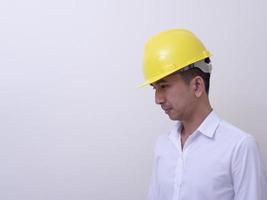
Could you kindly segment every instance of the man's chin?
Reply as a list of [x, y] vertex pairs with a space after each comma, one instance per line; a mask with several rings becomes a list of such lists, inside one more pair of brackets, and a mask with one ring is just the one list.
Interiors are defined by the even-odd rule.
[[176, 111], [175, 113], [173, 109], [168, 109], [170, 110], [165, 110], [165, 114], [167, 114], [169, 118], [170, 119], [174, 121], [179, 120], [179, 115], [178, 117]]
[[170, 114], [168, 114], [169, 119], [175, 121], [180, 120], [176, 117], [178, 116], [174, 116]]

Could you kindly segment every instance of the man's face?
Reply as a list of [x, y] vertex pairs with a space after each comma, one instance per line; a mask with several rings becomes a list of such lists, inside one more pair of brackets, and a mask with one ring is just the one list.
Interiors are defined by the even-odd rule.
[[166, 77], [152, 84], [151, 84], [155, 90], [155, 103], [161, 105], [161, 107], [169, 117], [170, 119], [174, 120], [178, 120], [182, 121], [188, 118], [192, 112], [193, 111], [195, 102], [194, 93], [190, 84], [191, 83], [187, 84], [185, 82], [180, 75], [176, 74], [172, 74], [172, 75]]

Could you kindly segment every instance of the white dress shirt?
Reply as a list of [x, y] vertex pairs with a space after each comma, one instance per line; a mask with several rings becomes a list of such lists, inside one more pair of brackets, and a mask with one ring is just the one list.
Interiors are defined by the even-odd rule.
[[265, 168], [257, 145], [254, 138], [250, 135], [222, 120], [212, 111], [193, 134], [189, 136], [184, 145], [183, 150], [181, 147], [181, 140], [180, 136], [181, 124], [179, 121], [168, 134], [160, 136], [157, 141], [155, 149], [154, 168], [148, 195], [148, 200], [267, 200], [267, 193]]

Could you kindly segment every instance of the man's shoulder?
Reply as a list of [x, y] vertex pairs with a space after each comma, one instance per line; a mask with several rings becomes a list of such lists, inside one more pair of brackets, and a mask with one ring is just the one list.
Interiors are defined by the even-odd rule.
[[216, 138], [217, 136], [220, 140], [221, 139], [226, 142], [229, 141], [229, 143], [234, 143], [236, 144], [241, 143], [247, 140], [255, 140], [254, 136], [253, 136], [249, 133], [228, 122], [224, 120], [221, 120], [220, 124], [217, 130], [216, 131]]
[[164, 133], [160, 134], [157, 138], [155, 144], [156, 149], [160, 149], [165, 148], [168, 146], [170, 146], [171, 142], [170, 139], [170, 135], [175, 136], [173, 137], [178, 137], [177, 126], [177, 124], [176, 124], [172, 126], [169, 130]]
[[225, 134], [234, 136], [240, 138], [251, 136], [250, 134], [240, 128], [225, 120], [221, 120], [219, 128], [219, 131], [223, 131], [224, 133]]
[[157, 137], [156, 142], [156, 147], [163, 146], [169, 143], [169, 133], [168, 132], [166, 133], [161, 134]]
[[158, 143], [165, 142], [169, 140], [170, 135], [175, 135], [179, 133], [177, 132], [180, 125], [180, 123], [176, 123], [172, 125], [167, 131], [163, 133], [158, 136], [156, 142]]

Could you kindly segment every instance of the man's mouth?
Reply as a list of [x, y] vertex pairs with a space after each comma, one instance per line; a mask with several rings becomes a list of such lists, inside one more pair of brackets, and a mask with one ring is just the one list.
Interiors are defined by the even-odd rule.
[[171, 108], [167, 109], [164, 110], [166, 114], [169, 114], [171, 110]]
[[165, 112], [167, 115], [171, 110], [171, 108], [170, 107], [166, 107], [162, 106], [162, 108]]

